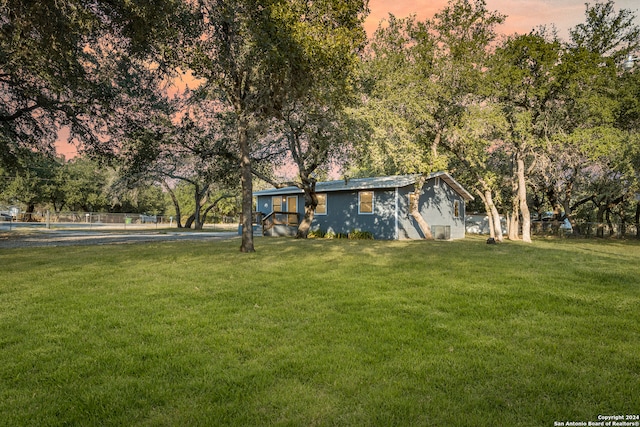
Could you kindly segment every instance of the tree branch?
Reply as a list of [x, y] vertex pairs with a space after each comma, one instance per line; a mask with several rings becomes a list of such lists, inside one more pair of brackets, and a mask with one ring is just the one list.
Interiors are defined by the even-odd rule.
[[15, 120], [26, 114], [35, 110], [41, 107], [41, 105], [36, 103], [36, 104], [26, 108], [18, 109], [14, 114], [7, 116], [0, 116], [0, 122], [7, 122]]
[[292, 181], [279, 182], [264, 174], [252, 168], [252, 174], [258, 178], [272, 185], [276, 188], [295, 187], [302, 189], [302, 184]]

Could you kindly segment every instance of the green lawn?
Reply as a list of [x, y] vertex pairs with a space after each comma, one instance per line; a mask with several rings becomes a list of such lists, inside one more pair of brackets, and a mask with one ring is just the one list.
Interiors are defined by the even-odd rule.
[[555, 421], [597, 421], [598, 415], [640, 414], [640, 242], [556, 240], [488, 245], [478, 238], [455, 242], [299, 241], [288, 239], [256, 239], [256, 254], [240, 254], [238, 241], [201, 243], [192, 242], [0, 250], [0, 426], [80, 425], [186, 425], [525, 426], [553, 426]]

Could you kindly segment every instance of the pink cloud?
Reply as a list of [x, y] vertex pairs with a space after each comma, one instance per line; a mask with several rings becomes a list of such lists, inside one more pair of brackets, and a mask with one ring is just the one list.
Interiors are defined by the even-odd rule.
[[[548, 25], [555, 24], [561, 37], [566, 40], [570, 28], [584, 21], [585, 15], [585, 2], [595, 4], [597, 0], [486, 0], [486, 8], [491, 11], [497, 11], [507, 16], [504, 24], [497, 29], [504, 34], [525, 34], [541, 25]], [[398, 17], [406, 17], [414, 13], [419, 20], [431, 19], [434, 14], [446, 7], [448, 0], [419, 0], [415, 1], [405, 0], [370, 0], [369, 5], [371, 13], [365, 24], [366, 31], [371, 35], [381, 20], [387, 18], [390, 12]], [[638, 22], [638, 0], [616, 0], [615, 5], [616, 10], [625, 9], [634, 11]]]

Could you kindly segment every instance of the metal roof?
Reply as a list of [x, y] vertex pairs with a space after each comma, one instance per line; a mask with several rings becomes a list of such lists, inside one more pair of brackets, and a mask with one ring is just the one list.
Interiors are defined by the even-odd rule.
[[[377, 189], [399, 188], [414, 184], [421, 175], [416, 174], [410, 175], [387, 176], [381, 177], [346, 179], [316, 183], [316, 193]], [[468, 192], [454, 179], [447, 172], [436, 172], [427, 176], [427, 180], [438, 177], [442, 179], [466, 200], [474, 200], [473, 196]], [[275, 188], [254, 192], [253, 196], [264, 196], [294, 194], [302, 194], [304, 190], [291, 186], [282, 188]]]

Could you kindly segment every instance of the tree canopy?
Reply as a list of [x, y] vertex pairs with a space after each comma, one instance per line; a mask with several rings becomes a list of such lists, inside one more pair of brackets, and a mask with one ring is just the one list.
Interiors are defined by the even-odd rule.
[[171, 64], [178, 51], [171, 41], [185, 39], [192, 18], [182, 0], [134, 1], [66, 0], [39, 2], [24, 0], [5, 0], [0, 3], [0, 91], [2, 98], [0, 105], [0, 160], [6, 167], [18, 165], [17, 159], [27, 150], [37, 149], [43, 152], [51, 153], [61, 127], [69, 127], [71, 137], [79, 143], [101, 149], [126, 111], [133, 111], [140, 102], [140, 94], [152, 81], [157, 83], [163, 79], [165, 72], [172, 72]]
[[[544, 27], [527, 34], [500, 38], [496, 29], [505, 19], [500, 13], [487, 10], [485, 1], [453, 0], [430, 20], [418, 21], [414, 16], [401, 19], [391, 16], [375, 33], [363, 62], [363, 83], [365, 102], [362, 114], [371, 124], [370, 137], [362, 146], [357, 164], [367, 173], [393, 173], [422, 172], [444, 168], [456, 172], [463, 183], [479, 195], [492, 219], [493, 233], [501, 239], [498, 209], [509, 219], [510, 238], [518, 238], [518, 230], [522, 230], [522, 238], [528, 242], [531, 216], [528, 206], [553, 210], [559, 219], [572, 217], [572, 208], [585, 199], [591, 200], [596, 210], [624, 202], [628, 211], [635, 191], [638, 171], [628, 167], [621, 157], [634, 158], [634, 140], [637, 134], [637, 72], [624, 74], [620, 66], [621, 59], [639, 47], [640, 34], [631, 11], [614, 9], [613, 1], [586, 6], [586, 21], [570, 30], [570, 41], [563, 41]], [[595, 190], [594, 184], [604, 193], [596, 199], [586, 197]], [[602, 186], [615, 178], [616, 185]]]
[[[143, 182], [161, 186], [168, 193], [191, 186], [196, 224], [205, 200], [219, 199], [224, 188], [241, 187], [243, 237], [241, 251], [252, 252], [253, 176], [262, 176], [277, 185], [274, 166], [287, 160], [296, 167], [296, 176], [286, 181], [305, 190], [305, 215], [309, 226], [315, 206], [314, 189], [317, 172], [340, 163], [350, 176], [449, 171], [480, 198], [474, 208], [489, 213], [494, 237], [502, 239], [501, 216], [508, 218], [509, 238], [530, 240], [530, 220], [552, 210], [555, 220], [570, 220], [575, 234], [588, 222], [634, 221], [640, 230], [640, 142], [640, 70], [624, 71], [620, 65], [625, 56], [639, 53], [640, 31], [633, 11], [616, 9], [613, 0], [586, 5], [584, 22], [570, 29], [568, 41], [543, 26], [521, 35], [501, 36], [498, 30], [506, 16], [488, 9], [484, 0], [452, 0], [430, 19], [389, 16], [367, 42], [362, 23], [368, 12], [367, 0], [156, 0], [61, 0], [39, 4], [24, 0], [3, 0], [0, 5], [0, 170], [26, 204], [49, 203], [56, 207], [73, 199], [32, 183], [55, 182], [61, 162], [53, 157], [53, 146], [61, 128], [68, 128], [72, 139], [94, 155], [109, 154], [122, 175], [115, 181], [127, 188]], [[169, 97], [167, 85], [181, 71], [195, 77], [192, 89]], [[80, 183], [86, 166], [80, 161], [67, 166]], [[70, 195], [82, 192], [68, 187]]]
[[242, 237], [241, 252], [254, 252], [252, 224], [253, 215], [251, 158], [257, 144], [252, 129], [270, 119], [280, 117], [285, 106], [309, 95], [325, 77], [331, 77], [330, 86], [337, 92], [348, 88], [351, 73], [355, 68], [355, 53], [365, 37], [362, 22], [366, 9], [366, 2], [362, 0], [325, 0], [316, 2], [273, 0], [266, 1], [248, 0], [203, 0], [199, 2], [202, 35], [190, 51], [189, 64], [197, 77], [204, 80], [202, 88], [211, 97], [220, 101], [235, 114], [235, 133], [242, 191]]

